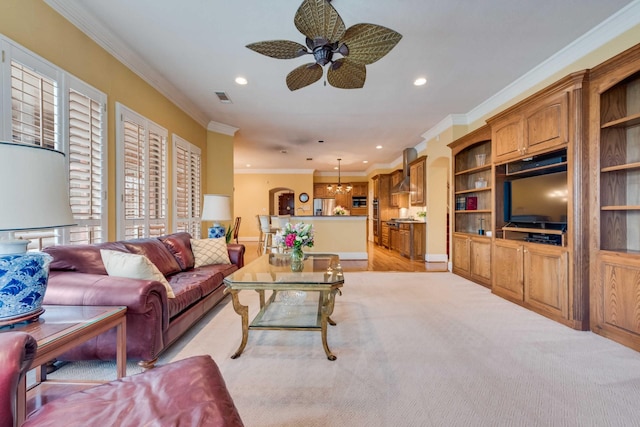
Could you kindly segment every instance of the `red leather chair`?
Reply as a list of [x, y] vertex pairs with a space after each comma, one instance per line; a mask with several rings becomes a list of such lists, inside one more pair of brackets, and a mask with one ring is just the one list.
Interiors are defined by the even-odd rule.
[[[73, 426], [139, 426], [143, 425], [239, 427], [243, 424], [218, 368], [210, 356], [195, 356], [164, 365], [145, 372], [68, 394], [49, 401], [27, 416], [22, 427]], [[37, 347], [35, 340], [27, 334], [20, 332], [1, 332], [0, 337], [0, 427], [16, 427], [17, 399], [18, 383], [29, 368]]]

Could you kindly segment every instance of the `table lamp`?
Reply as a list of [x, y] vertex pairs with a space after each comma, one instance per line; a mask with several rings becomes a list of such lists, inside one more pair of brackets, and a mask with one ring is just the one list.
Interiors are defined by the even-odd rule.
[[26, 321], [33, 321], [44, 311], [41, 306], [45, 294], [51, 257], [47, 254], [40, 252], [26, 252], [29, 240], [15, 238], [13, 232], [73, 225], [74, 221], [69, 202], [68, 177], [65, 155], [58, 151], [37, 146], [0, 141], [0, 322], [0, 326]]
[[228, 221], [232, 220], [232, 217], [230, 203], [230, 196], [214, 194], [204, 194], [203, 208], [201, 220], [214, 222], [213, 226], [208, 229], [208, 238], [216, 238], [225, 237], [226, 231], [224, 226], [220, 225], [219, 221]]

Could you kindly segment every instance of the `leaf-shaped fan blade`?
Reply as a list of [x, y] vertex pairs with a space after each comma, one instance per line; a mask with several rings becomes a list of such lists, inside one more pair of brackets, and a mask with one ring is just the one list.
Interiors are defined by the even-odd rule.
[[345, 35], [345, 25], [342, 19], [332, 5], [327, 0], [304, 0], [298, 9], [295, 16], [294, 21], [295, 26], [300, 32], [311, 40], [320, 39], [325, 39], [332, 43], [339, 41]]
[[349, 52], [347, 57], [353, 61], [365, 64], [370, 64], [380, 59], [388, 53], [401, 39], [402, 35], [388, 28], [374, 24], [356, 24], [349, 28], [341, 42], [347, 45]]
[[323, 68], [319, 65], [315, 63], [310, 63], [298, 67], [289, 73], [286, 78], [286, 82], [289, 89], [292, 91], [305, 87], [319, 80], [323, 74]]
[[264, 55], [278, 59], [292, 59], [303, 55], [309, 53], [304, 45], [292, 41], [284, 40], [273, 40], [271, 41], [265, 41], [253, 43], [246, 46], [248, 48]]
[[366, 69], [364, 64], [355, 62], [347, 58], [341, 58], [333, 62], [329, 68], [327, 74], [327, 79], [330, 84], [336, 88], [349, 89], [362, 88], [364, 85], [366, 77]]

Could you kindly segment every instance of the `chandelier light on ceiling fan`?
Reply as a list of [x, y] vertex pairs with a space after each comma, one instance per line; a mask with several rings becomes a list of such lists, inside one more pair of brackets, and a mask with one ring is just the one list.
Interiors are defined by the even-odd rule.
[[341, 183], [341, 172], [340, 166], [341, 158], [338, 158], [338, 184], [334, 187], [331, 183], [327, 187], [327, 191], [329, 195], [333, 195], [346, 194], [350, 193], [352, 189], [352, 185], [346, 183], [344, 187]]
[[[363, 88], [366, 77], [366, 65], [371, 64], [385, 56], [401, 39], [402, 35], [388, 28], [379, 25], [365, 23], [353, 25], [347, 29], [342, 19], [328, 0], [304, 0], [296, 12], [294, 19], [295, 26], [306, 38], [306, 46], [289, 40], [274, 40], [251, 43], [246, 47], [264, 55], [278, 59], [291, 59], [310, 54], [314, 56], [315, 62], [305, 64], [296, 68], [286, 76], [287, 87], [292, 91], [305, 87], [321, 79], [323, 75], [323, 67], [328, 64], [327, 81], [336, 88], [348, 89]], [[332, 58], [336, 54], [342, 55], [337, 59]]]

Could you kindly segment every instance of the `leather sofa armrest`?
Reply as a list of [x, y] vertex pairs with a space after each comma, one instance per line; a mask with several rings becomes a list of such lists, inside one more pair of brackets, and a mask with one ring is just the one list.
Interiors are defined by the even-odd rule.
[[36, 340], [28, 334], [21, 332], [4, 332], [0, 334], [0, 427], [10, 427], [15, 425], [15, 420], [17, 408], [17, 395], [19, 382], [26, 373], [30, 366], [36, 353], [37, 345]]
[[143, 314], [161, 311], [154, 315], [158, 317], [164, 331], [169, 325], [168, 300], [164, 285], [157, 281], [63, 271], [51, 271], [44, 299], [44, 304], [59, 305], [115, 306], [127, 306], [127, 314]]
[[245, 246], [242, 244], [228, 243], [227, 246], [229, 256], [231, 263], [232, 263], [238, 266], [238, 268], [242, 268], [244, 265], [244, 260]]

